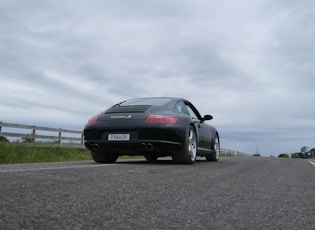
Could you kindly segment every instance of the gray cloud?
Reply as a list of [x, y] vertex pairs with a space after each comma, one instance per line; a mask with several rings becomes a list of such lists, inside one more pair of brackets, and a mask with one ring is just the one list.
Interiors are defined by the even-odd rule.
[[314, 55], [314, 4], [311, 0], [295, 1], [263, 1], [243, 2], [228, 0], [219, 2], [211, 1], [150, 1], [138, 0], [131, 3], [122, 0], [114, 1], [105, 1], [93, 0], [88, 2], [67, 0], [50, 2], [26, 1], [1, 1], [0, 6], [0, 72], [1, 82], [0, 101], [1, 121], [11, 122], [39, 124], [81, 128], [89, 117], [119, 101], [134, 97], [155, 96], [180, 96], [189, 99], [199, 107], [201, 113], [211, 113], [216, 118], [210, 122], [221, 131], [223, 147], [251, 153], [256, 151], [257, 146], [264, 155], [298, 151], [304, 145], [312, 147], [315, 126], [314, 119], [315, 111], [312, 107], [315, 84], [313, 78], [315, 69], [313, 65]]

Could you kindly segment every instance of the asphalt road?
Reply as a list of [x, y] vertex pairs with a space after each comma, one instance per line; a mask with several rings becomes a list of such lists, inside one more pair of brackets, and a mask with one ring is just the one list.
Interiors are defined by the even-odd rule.
[[122, 161], [109, 165], [97, 164], [91, 161], [59, 163], [0, 165], [0, 229], [184, 229], [315, 229], [315, 167], [306, 160], [297, 159], [264, 158], [258, 157], [231, 157], [221, 158], [219, 162], [208, 162], [200, 159], [195, 165], [176, 165], [168, 160], [163, 160], [156, 163], [148, 163], [144, 160], [132, 161]]

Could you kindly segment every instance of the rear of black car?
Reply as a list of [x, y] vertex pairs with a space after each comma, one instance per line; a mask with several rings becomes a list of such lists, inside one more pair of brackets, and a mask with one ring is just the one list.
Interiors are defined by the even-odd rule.
[[128, 103], [124, 105], [119, 104], [112, 107], [106, 111], [90, 119], [84, 129], [85, 145], [91, 152], [95, 151], [119, 155], [137, 155], [156, 154], [160, 156], [170, 155], [174, 152], [180, 151], [185, 140], [186, 125], [182, 115], [177, 115], [165, 109], [165, 104], [159, 105], [140, 105]]

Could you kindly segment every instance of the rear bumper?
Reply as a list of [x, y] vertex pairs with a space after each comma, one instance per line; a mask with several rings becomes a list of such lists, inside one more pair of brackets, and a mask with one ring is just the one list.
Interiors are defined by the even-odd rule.
[[87, 140], [83, 142], [87, 149], [91, 151], [102, 151], [119, 155], [146, 155], [152, 153], [165, 156], [170, 155], [175, 152], [181, 151], [183, 147], [183, 144], [179, 142], [175, 142], [162, 140], [149, 140], [127, 141], [117, 141], [113, 142], [98, 140]]
[[[84, 140], [85, 147], [91, 151], [98, 151], [109, 152], [120, 155], [145, 155], [149, 153], [154, 153], [160, 155], [170, 155], [175, 152], [181, 151], [185, 141], [186, 129], [181, 125], [170, 125], [152, 124], [148, 127], [116, 128], [102, 128], [92, 127], [84, 129], [85, 142]], [[123, 133], [130, 134], [130, 139], [127, 141], [110, 141], [108, 137], [109, 134], [114, 134], [117, 133]]]

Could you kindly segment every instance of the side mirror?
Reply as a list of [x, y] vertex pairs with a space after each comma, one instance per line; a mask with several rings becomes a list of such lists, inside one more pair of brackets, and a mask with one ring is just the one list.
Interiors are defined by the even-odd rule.
[[204, 120], [212, 120], [213, 118], [213, 116], [209, 115], [205, 115], [204, 118]]

